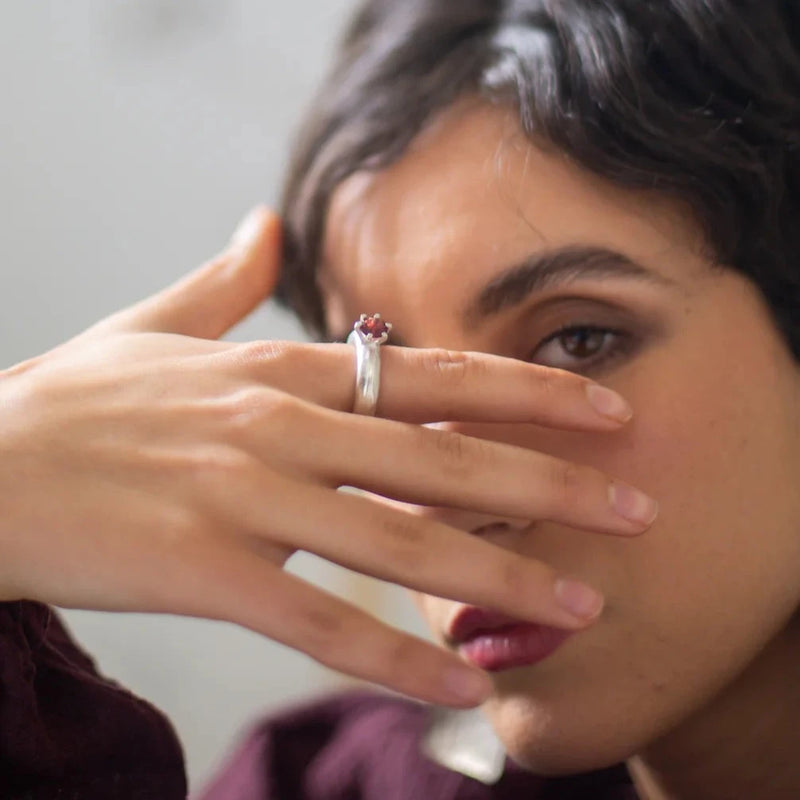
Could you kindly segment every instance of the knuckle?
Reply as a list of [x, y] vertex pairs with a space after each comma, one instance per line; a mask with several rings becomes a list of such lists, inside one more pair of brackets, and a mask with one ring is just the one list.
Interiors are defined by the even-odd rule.
[[557, 397], [561, 383], [559, 371], [546, 367], [542, 367], [535, 372], [534, 379], [537, 392], [547, 401], [553, 400]]
[[317, 606], [303, 610], [298, 620], [298, 634], [304, 650], [321, 663], [333, 669], [340, 669], [345, 666], [348, 653], [352, 656], [352, 646], [353, 636], [348, 635], [349, 624], [340, 611]]
[[443, 381], [452, 386], [461, 386], [472, 370], [473, 373], [477, 366], [466, 353], [440, 348], [435, 348], [422, 351], [418, 354], [422, 369], [438, 381]]
[[463, 480], [474, 474], [477, 463], [481, 461], [484, 455], [485, 445], [481, 440], [471, 438], [459, 433], [443, 430], [427, 428], [419, 428], [420, 434], [427, 448], [432, 449], [438, 467], [446, 472], [449, 477]]
[[241, 432], [250, 432], [254, 427], [271, 425], [283, 429], [296, 423], [301, 413], [300, 404], [296, 398], [287, 393], [259, 386], [249, 386], [232, 393], [223, 405], [223, 412], [227, 425], [231, 430]]
[[170, 551], [181, 550], [199, 537], [206, 535], [207, 521], [196, 509], [187, 505], [177, 505], [170, 508], [162, 509], [159, 521], [159, 540], [162, 547]]
[[397, 573], [414, 574], [420, 567], [426, 551], [425, 544], [427, 540], [426, 533], [423, 522], [410, 514], [400, 514], [384, 520], [381, 528], [384, 534], [381, 543], [382, 555]]
[[278, 364], [284, 369], [280, 374], [281, 378], [291, 373], [308, 374], [315, 374], [320, 371], [325, 360], [324, 345], [299, 342], [283, 342], [276, 342], [280, 349], [272, 359], [276, 366], [274, 374], [279, 376]]
[[392, 635], [382, 636], [376, 644], [376, 659], [378, 663], [393, 670], [400, 670], [408, 674], [415, 662], [419, 660], [420, 647], [414, 640], [407, 636], [393, 633]]
[[[162, 515], [156, 535], [151, 543], [153, 561], [175, 570], [174, 575], [196, 576], [204, 570], [207, 564], [205, 553], [214, 548], [222, 538], [219, 525], [210, 510], [204, 511], [188, 502], [184, 508], [173, 509], [168, 515]], [[152, 586], [152, 592], [163, 599], [173, 595], [177, 586], [171, 585], [170, 581], [156, 580]]]
[[209, 491], [228, 486], [231, 480], [242, 479], [252, 471], [252, 459], [245, 454], [234, 449], [222, 448], [214, 448], [197, 454], [190, 459], [189, 468], [193, 476], [194, 482], [207, 487]]
[[233, 350], [234, 357], [249, 364], [259, 364], [280, 362], [288, 360], [293, 362], [301, 345], [294, 342], [279, 340], [256, 340], [241, 344]]
[[554, 460], [551, 465], [551, 484], [554, 490], [556, 500], [558, 505], [563, 506], [572, 505], [580, 501], [585, 482], [585, 470], [573, 462]]

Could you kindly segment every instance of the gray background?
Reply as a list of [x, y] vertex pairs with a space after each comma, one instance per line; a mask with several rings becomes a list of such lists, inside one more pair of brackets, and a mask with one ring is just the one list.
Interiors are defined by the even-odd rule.
[[[41, 0], [0, 0], [0, 64], [4, 102], [0, 111], [0, 209], [3, 215], [0, 242], [0, 368], [57, 345], [107, 314], [157, 290], [221, 249], [239, 217], [255, 202], [276, 200], [292, 130], [322, 73], [352, 0], [298, 0], [294, 3], [259, 0]], [[344, 683], [305, 657], [233, 626], [189, 619], [66, 611], [73, 630], [105, 671], [167, 711], [185, 745], [191, 782], [196, 789], [233, 742], [236, 732], [263, 711]], [[386, 619], [422, 632], [403, 594], [302, 555], [290, 568], [378, 612]], [[289, 316], [266, 304], [225, 338], [235, 340], [303, 337]]]

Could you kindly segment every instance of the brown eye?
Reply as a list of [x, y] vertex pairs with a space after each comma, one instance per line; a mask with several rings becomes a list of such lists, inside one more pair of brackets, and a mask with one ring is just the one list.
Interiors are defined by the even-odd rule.
[[558, 339], [566, 352], [570, 355], [577, 358], [591, 358], [601, 351], [606, 341], [607, 332], [599, 329], [587, 328], [575, 328], [561, 334]]
[[537, 346], [529, 358], [533, 363], [575, 371], [587, 371], [606, 367], [612, 362], [635, 350], [638, 339], [627, 332], [589, 325], [572, 325], [554, 332]]

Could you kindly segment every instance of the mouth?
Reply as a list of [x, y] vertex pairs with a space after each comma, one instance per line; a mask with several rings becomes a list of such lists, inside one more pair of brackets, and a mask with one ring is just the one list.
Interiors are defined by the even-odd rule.
[[452, 617], [447, 627], [445, 639], [463, 657], [481, 669], [494, 672], [537, 663], [550, 656], [575, 632], [524, 621], [496, 612], [471, 606], [461, 606]]

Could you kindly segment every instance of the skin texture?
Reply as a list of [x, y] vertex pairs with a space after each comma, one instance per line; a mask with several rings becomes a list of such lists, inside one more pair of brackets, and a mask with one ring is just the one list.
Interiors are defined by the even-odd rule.
[[[563, 524], [419, 507], [416, 511], [578, 576], [605, 594], [602, 617], [539, 664], [493, 674], [494, 694], [484, 707], [513, 758], [541, 773], [562, 775], [627, 760], [644, 798], [800, 797], [800, 761], [793, 743], [800, 702], [796, 682], [800, 628], [795, 614], [800, 598], [800, 373], [755, 287], [735, 272], [715, 266], [691, 217], [676, 203], [653, 194], [626, 192], [581, 170], [558, 153], [533, 146], [521, 135], [512, 113], [465, 100], [437, 118], [399, 162], [375, 175], [356, 174], [337, 189], [329, 215], [321, 277], [331, 334], [340, 335], [362, 311], [379, 311], [406, 345], [493, 353], [574, 370], [619, 391], [632, 405], [636, 416], [622, 430], [609, 434], [558, 431], [528, 424], [442, 423], [440, 427], [589, 464], [640, 487], [661, 503], [660, 516], [640, 538], [601, 537]], [[587, 276], [544, 288], [485, 320], [464, 319], [463, 313], [486, 282], [532, 253], [574, 245], [595, 245], [619, 251], [665, 280], [646, 282], [625, 277]], [[580, 360], [566, 351], [564, 338], [540, 344], [563, 326], [583, 324], [624, 332], [624, 340], [609, 336]], [[422, 594], [418, 604], [440, 641], [457, 604]], [[623, 340], [632, 344], [604, 362], [596, 361]]]

